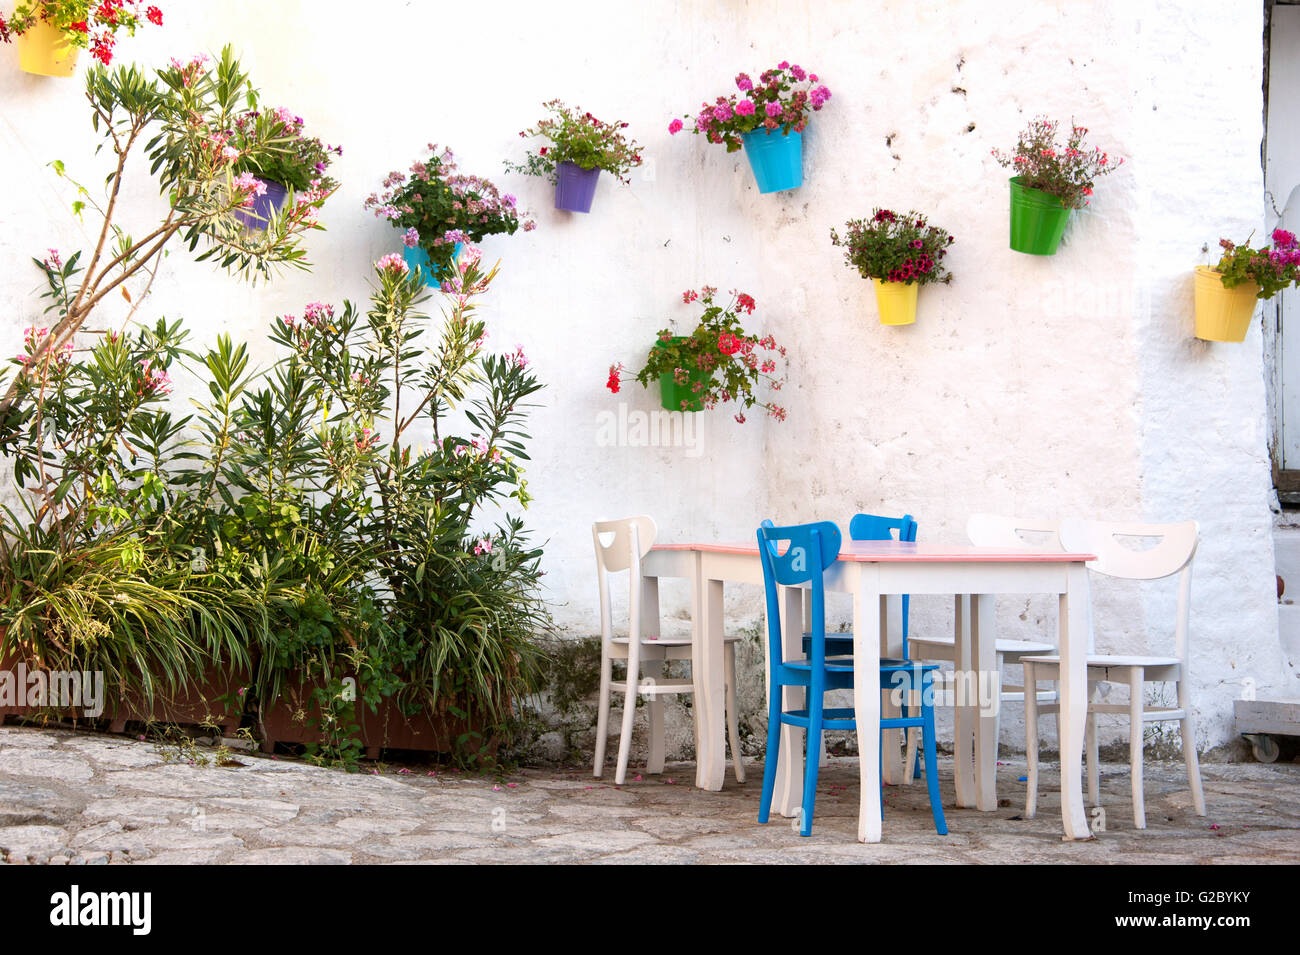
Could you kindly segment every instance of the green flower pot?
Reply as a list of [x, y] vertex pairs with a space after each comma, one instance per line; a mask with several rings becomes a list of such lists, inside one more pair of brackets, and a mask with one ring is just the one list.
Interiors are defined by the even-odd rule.
[[[687, 383], [677, 384], [673, 373], [665, 373], [660, 376], [661, 403], [664, 409], [671, 411], [704, 411], [702, 398], [713, 378], [713, 372], [693, 371], [688, 373]], [[687, 339], [678, 335], [667, 342], [659, 341], [654, 345], [655, 349], [663, 349], [669, 344], [677, 344]], [[698, 382], [700, 386], [698, 391], [694, 388]]]
[[1010, 178], [1010, 246], [1013, 251], [1035, 255], [1052, 255], [1056, 253], [1070, 216], [1071, 211], [1057, 196], [1024, 186], [1020, 177]]

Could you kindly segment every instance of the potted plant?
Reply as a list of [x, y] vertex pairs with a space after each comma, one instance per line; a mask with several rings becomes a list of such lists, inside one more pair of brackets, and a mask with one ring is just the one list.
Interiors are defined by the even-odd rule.
[[[757, 304], [749, 294], [733, 291], [727, 305], [715, 304], [717, 289], [706, 286], [698, 291], [688, 290], [682, 294], [683, 304], [702, 303], [705, 310], [689, 335], [674, 335], [670, 329], [660, 330], [642, 369], [630, 377], [645, 388], [658, 381], [663, 408], [672, 411], [699, 411], [734, 401], [748, 409], [757, 404], [778, 420], [785, 420], [787, 410], [769, 401], [759, 401], [753, 390], [758, 381], [767, 380], [773, 390], [780, 390], [786, 377], [776, 377], [776, 357], [786, 360], [786, 350], [771, 337], [746, 333], [741, 324], [740, 313], [752, 314]], [[620, 362], [610, 367], [607, 386], [613, 394], [619, 392], [624, 368]], [[746, 420], [743, 409], [734, 416], [740, 424]]]
[[1002, 167], [1010, 168], [1016, 173], [1010, 180], [1010, 246], [1014, 251], [1037, 255], [1051, 255], [1056, 253], [1072, 210], [1088, 205], [1095, 180], [1114, 171], [1125, 162], [1122, 158], [1113, 160], [1098, 148], [1087, 149], [1084, 144], [1088, 129], [1074, 124], [1064, 147], [1057, 142], [1058, 122], [1039, 116], [1021, 133], [1016, 148], [1010, 154], [994, 148], [992, 154]]
[[844, 237], [831, 228], [832, 244], [845, 248], [845, 262], [874, 284], [881, 324], [902, 325], [915, 323], [918, 290], [921, 285], [940, 282], [949, 283], [952, 277], [941, 262], [954, 238], [945, 229], [929, 225], [924, 215], [914, 211], [900, 215], [890, 210], [877, 208], [870, 219], [857, 219], [846, 222]]
[[106, 65], [111, 62], [117, 31], [124, 28], [130, 36], [145, 21], [158, 25], [162, 25], [162, 12], [158, 7], [129, 0], [26, 0], [18, 4], [8, 22], [0, 15], [0, 40], [10, 42], [10, 35], [18, 37], [20, 66], [25, 72], [50, 76], [72, 76], [79, 49], [88, 48], [92, 56]]
[[[763, 72], [756, 83], [745, 73], [738, 74], [734, 80], [740, 93], [717, 97], [712, 104], [705, 102], [697, 116], [684, 118], [693, 121], [693, 132], [705, 135], [711, 143], [725, 144], [728, 153], [744, 148], [761, 194], [795, 189], [802, 184], [802, 154], [801, 135], [812, 112], [819, 111], [830, 97], [830, 90], [819, 82], [818, 75], [808, 73], [799, 66], [782, 61], [777, 67]], [[683, 130], [682, 119], [673, 119], [669, 125], [670, 135]]]
[[326, 173], [333, 156], [342, 154], [341, 146], [327, 146], [319, 138], [304, 136], [304, 120], [283, 107], [262, 110], [253, 96], [250, 108], [236, 117], [233, 131], [216, 133], [212, 148], [231, 160], [231, 170], [236, 176], [236, 183], [246, 183], [252, 186], [243, 208], [234, 210], [235, 217], [250, 229], [266, 230], [290, 193], [321, 199], [329, 196], [339, 184]]
[[600, 172], [606, 170], [625, 183], [629, 183], [628, 172], [642, 162], [638, 145], [624, 137], [620, 131], [629, 125], [625, 122], [605, 123], [577, 107], [569, 108], [561, 100], [555, 99], [542, 104], [550, 115], [538, 121], [534, 127], [520, 132], [520, 137], [545, 137], [551, 145], [540, 147], [536, 153], [529, 152], [524, 164], [505, 162], [506, 170], [534, 176], [547, 176], [556, 186], [555, 209], [585, 213], [589, 213]]
[[1242, 342], [1248, 330], [1257, 300], [1268, 300], [1284, 289], [1300, 283], [1300, 243], [1294, 233], [1276, 228], [1272, 234], [1273, 246], [1254, 249], [1247, 244], [1237, 245], [1226, 239], [1219, 240], [1223, 253], [1216, 267], [1197, 266], [1195, 270], [1195, 337], [1208, 341]]
[[403, 254], [410, 269], [420, 268], [428, 285], [436, 287], [466, 242], [479, 242], [488, 234], [513, 234], [522, 226], [525, 232], [535, 229], [535, 222], [519, 209], [515, 196], [501, 193], [494, 184], [481, 177], [459, 174], [450, 148], [438, 153], [436, 144], [429, 144], [429, 158], [411, 164], [409, 177], [398, 171], [391, 172], [383, 181], [383, 192], [370, 195], [363, 206], [403, 231]]

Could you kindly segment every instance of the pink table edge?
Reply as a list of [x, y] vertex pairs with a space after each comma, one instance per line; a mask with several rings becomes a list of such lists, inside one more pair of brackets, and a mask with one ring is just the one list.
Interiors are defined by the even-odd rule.
[[[1074, 553], [1012, 548], [993, 548], [930, 543], [887, 541], [844, 541], [838, 559], [855, 562], [1003, 562], [1026, 563], [1033, 562], [1064, 563], [1096, 560], [1096, 555], [1085, 553]], [[757, 544], [716, 542], [712, 543], [682, 543], [656, 544], [652, 549], [658, 551], [695, 551], [706, 553], [758, 556]]]

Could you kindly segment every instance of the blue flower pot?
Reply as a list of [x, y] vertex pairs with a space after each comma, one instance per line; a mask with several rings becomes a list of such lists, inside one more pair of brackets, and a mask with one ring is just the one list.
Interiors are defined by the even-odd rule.
[[[424, 249], [418, 245], [410, 248], [403, 243], [403, 257], [409, 268], [413, 270], [418, 266], [422, 270], [426, 280], [426, 285], [432, 287], [439, 287], [442, 280], [442, 267], [431, 267], [428, 255]], [[454, 248], [453, 261], [459, 256], [464, 243], [457, 242]]]
[[769, 193], [795, 189], [802, 185], [802, 134], [794, 131], [783, 135], [779, 130], [769, 131], [761, 128], [742, 135], [745, 152], [761, 193]]

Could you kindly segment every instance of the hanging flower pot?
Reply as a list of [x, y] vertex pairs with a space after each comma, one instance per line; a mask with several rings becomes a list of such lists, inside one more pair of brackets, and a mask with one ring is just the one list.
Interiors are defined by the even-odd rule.
[[952, 277], [944, 262], [954, 238], [947, 230], [931, 224], [925, 215], [914, 210], [902, 213], [876, 207], [871, 217], [849, 220], [842, 235], [833, 227], [830, 232], [832, 244], [845, 249], [845, 263], [873, 283], [881, 325], [909, 325], [915, 323], [919, 288], [923, 285], [950, 282]]
[[882, 325], [907, 325], [915, 323], [919, 287], [918, 283], [891, 282], [873, 278], [880, 321]]
[[[659, 376], [661, 404], [667, 411], [703, 411], [703, 397], [708, 391], [713, 378], [713, 371], [689, 371], [685, 382], [679, 383], [673, 372], [665, 372]], [[685, 336], [676, 336], [667, 341], [659, 340], [654, 347], [661, 350], [671, 345], [679, 345], [687, 340]]]
[[252, 205], [234, 209], [234, 216], [247, 228], [261, 231], [266, 229], [273, 214], [278, 212], [285, 202], [288, 190], [283, 184], [269, 179], [262, 180], [265, 187], [265, 192], [255, 197]]
[[38, 20], [16, 38], [21, 70], [32, 74], [56, 77], [68, 77], [74, 75], [79, 49], [70, 43], [65, 33], [43, 20]]
[[1035, 255], [1054, 255], [1057, 251], [1069, 219], [1071, 210], [1056, 196], [1046, 192], [1024, 186], [1021, 177], [1015, 177], [1010, 180], [1010, 246], [1013, 251]]
[[[764, 71], [755, 82], [746, 72], [734, 77], [738, 93], [705, 101], [699, 114], [684, 118], [693, 122], [693, 132], [705, 136], [709, 142], [725, 146], [729, 154], [744, 148], [760, 192], [764, 194], [795, 189], [802, 185], [802, 134], [813, 113], [822, 109], [832, 94], [815, 73], [809, 73], [797, 64], [782, 61], [775, 68]], [[674, 134], [686, 128], [682, 119], [674, 118], [668, 125], [669, 134]]]
[[1294, 233], [1278, 227], [1271, 235], [1273, 245], [1254, 248], [1222, 238], [1219, 243], [1223, 253], [1215, 268], [1199, 265], [1195, 271], [1195, 333], [1198, 338], [1209, 341], [1242, 342], [1249, 328], [1256, 302], [1270, 299], [1285, 289], [1300, 286], [1300, 241]]
[[572, 162], [566, 161], [558, 164], [556, 171], [557, 178], [554, 204], [556, 209], [589, 214], [600, 173], [600, 168], [585, 169]]
[[1009, 153], [993, 148], [992, 154], [999, 164], [1017, 173], [1010, 181], [1010, 246], [1013, 251], [1035, 255], [1052, 255], [1056, 253], [1072, 209], [1082, 208], [1089, 204], [1095, 181], [1123, 166], [1123, 158], [1113, 159], [1099, 148], [1085, 146], [1088, 128], [1073, 123], [1063, 145], [1057, 138], [1058, 122], [1038, 116], [1021, 132], [1015, 149]]
[[1227, 342], [1243, 342], [1250, 325], [1255, 309], [1259, 287], [1252, 283], [1244, 283], [1231, 289], [1224, 287], [1221, 272], [1206, 266], [1197, 266], [1195, 270], [1194, 300], [1195, 304], [1195, 336], [1201, 340]]
[[[426, 281], [427, 286], [436, 288], [440, 286], [444, 269], [439, 266], [433, 266], [426, 251], [418, 245], [414, 246], [407, 246], [403, 245], [403, 256], [408, 267], [414, 270], [417, 266], [421, 269]], [[452, 259], [453, 266], [460, 254], [463, 246], [462, 242], [455, 242]]]
[[554, 99], [542, 104], [548, 114], [533, 127], [520, 132], [520, 138], [544, 137], [551, 145], [540, 147], [537, 152], [528, 152], [523, 163], [505, 162], [506, 170], [532, 176], [547, 176], [556, 186], [554, 206], [557, 210], [589, 213], [601, 170], [607, 171], [624, 184], [628, 184], [631, 169], [641, 165], [640, 146], [620, 133], [629, 123], [620, 121], [605, 122], [578, 107], [568, 107], [562, 100]]
[[797, 132], [782, 133], [756, 130], [743, 134], [744, 148], [760, 192], [764, 194], [795, 189], [802, 185], [802, 134]]
[[[701, 303], [704, 311], [690, 336], [672, 335], [668, 329], [662, 329], [648, 353], [643, 367], [630, 378], [649, 390], [657, 379], [662, 406], [669, 411], [702, 411], [735, 402], [746, 410], [757, 404], [776, 420], [785, 420], [786, 409], [755, 394], [755, 386], [766, 381], [776, 391], [784, 385], [787, 377], [778, 368], [778, 359], [788, 367], [787, 351], [770, 336], [746, 332], [741, 324], [741, 314], [752, 315], [757, 305], [752, 296], [735, 290], [729, 300], [714, 300], [718, 289], [707, 286], [699, 290], [688, 290], [681, 295], [683, 304]], [[611, 364], [606, 387], [617, 395], [624, 379], [622, 363]], [[745, 423], [744, 409], [734, 414], [736, 422]]]

